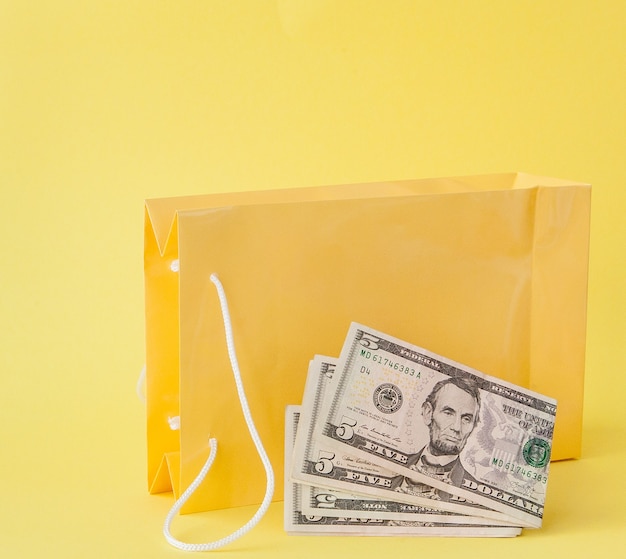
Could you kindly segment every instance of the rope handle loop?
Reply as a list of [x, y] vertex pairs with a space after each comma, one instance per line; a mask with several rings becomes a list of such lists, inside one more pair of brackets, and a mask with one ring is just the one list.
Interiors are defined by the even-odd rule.
[[230, 314], [226, 295], [223, 287], [216, 274], [211, 274], [210, 279], [216, 288], [220, 303], [224, 325], [227, 348], [241, 406], [248, 429], [264, 467], [266, 475], [266, 492], [263, 500], [253, 517], [245, 524], [237, 530], [225, 537], [215, 541], [204, 543], [188, 543], [180, 541], [173, 536], [170, 529], [172, 521], [184, 504], [198, 488], [208, 473], [216, 457], [217, 451], [217, 441], [214, 437], [209, 440], [210, 452], [209, 456], [196, 478], [174, 504], [168, 514], [163, 527], [163, 534], [168, 543], [181, 550], [195, 552], [212, 551], [231, 543], [251, 530], [261, 519], [269, 508], [274, 492], [274, 473], [268, 456], [265, 450], [251, 415], [250, 410], [243, 386], [233, 338]]

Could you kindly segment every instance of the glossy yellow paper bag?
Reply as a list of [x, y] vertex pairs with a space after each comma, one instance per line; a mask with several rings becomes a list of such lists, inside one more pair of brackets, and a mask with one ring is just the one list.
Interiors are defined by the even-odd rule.
[[245, 424], [229, 364], [218, 298], [209, 277], [217, 273], [228, 296], [238, 357], [251, 412], [277, 475], [275, 499], [282, 499], [284, 406], [300, 403], [309, 360], [316, 354], [338, 355], [351, 320], [357, 321], [482, 371], [558, 399], [558, 407], [552, 459], [579, 457], [581, 444], [590, 200], [590, 185], [563, 180], [513, 173], [482, 176], [349, 185], [148, 200], [146, 204], [145, 242], [148, 475], [150, 492], [183, 491], [197, 475], [208, 455], [208, 436], [218, 439], [220, 452], [207, 478], [182, 510], [190, 512], [259, 503], [265, 491], [265, 474]]

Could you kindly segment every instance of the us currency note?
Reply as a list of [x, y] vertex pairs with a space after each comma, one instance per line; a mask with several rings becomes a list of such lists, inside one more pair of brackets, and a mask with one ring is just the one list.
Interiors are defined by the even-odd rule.
[[333, 499], [330, 489], [352, 495], [352, 499], [342, 498], [336, 502], [338, 512], [341, 505], [352, 510], [351, 515], [367, 518], [373, 516], [366, 512], [376, 506], [382, 507], [383, 515], [396, 520], [433, 521], [447, 523], [505, 525], [518, 524], [503, 514], [435, 489], [431, 486], [395, 473], [365, 459], [337, 451], [319, 438], [323, 425], [323, 419], [328, 412], [338, 380], [337, 360], [317, 355], [310, 363], [303, 399], [300, 424], [296, 437], [292, 473], [293, 479], [303, 484], [312, 485], [319, 494], [315, 495], [308, 489], [303, 489], [303, 503], [307, 512], [312, 513], [312, 509], [324, 498]]
[[304, 514], [311, 516], [353, 517], [367, 519], [386, 519], [396, 521], [415, 522], [430, 525], [435, 524], [465, 526], [490, 527], [502, 526], [513, 527], [514, 523], [506, 523], [475, 516], [455, 514], [428, 507], [419, 506], [386, 499], [346, 493], [328, 488], [301, 484], [301, 509]]
[[436, 536], [459, 537], [515, 537], [521, 533], [521, 528], [509, 526], [455, 525], [436, 522], [399, 521], [386, 518], [359, 518], [349, 515], [330, 516], [321, 514], [308, 514], [303, 512], [302, 499], [302, 491], [304, 486], [289, 479], [289, 476], [301, 406], [288, 406], [286, 411], [285, 432], [285, 476], [284, 527], [286, 532], [293, 535], [359, 535], [382, 536]]
[[541, 525], [549, 473], [549, 462], [556, 411], [556, 400], [493, 377], [363, 325], [352, 323], [346, 339], [339, 364], [340, 372], [331, 404], [325, 416], [319, 442], [329, 448], [374, 463], [409, 480], [422, 483], [458, 498], [464, 498], [505, 515], [524, 526], [537, 527]]

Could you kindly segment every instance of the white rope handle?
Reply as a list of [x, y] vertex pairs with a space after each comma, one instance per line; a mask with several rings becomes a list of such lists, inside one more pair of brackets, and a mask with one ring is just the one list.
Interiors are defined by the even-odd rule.
[[209, 543], [185, 543], [173, 537], [170, 531], [170, 524], [183, 505], [195, 491], [205, 478], [215, 459], [217, 450], [217, 441], [213, 438], [209, 440], [210, 454], [206, 462], [198, 475], [192, 483], [174, 504], [166, 518], [163, 529], [164, 536], [171, 545], [181, 550], [195, 552], [212, 551], [231, 543], [251, 530], [263, 517], [270, 505], [274, 491], [274, 473], [269, 459], [253, 421], [243, 386], [234, 344], [230, 314], [226, 297], [222, 284], [216, 275], [212, 274], [210, 278], [217, 290], [221, 308], [229, 357], [243, 414], [251, 436], [264, 467], [266, 475], [266, 491], [263, 501], [254, 515], [245, 525], [224, 538]]

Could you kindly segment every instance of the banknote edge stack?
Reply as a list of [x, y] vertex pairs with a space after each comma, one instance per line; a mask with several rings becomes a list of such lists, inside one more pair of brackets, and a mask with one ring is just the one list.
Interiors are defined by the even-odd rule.
[[[469, 537], [516, 537], [523, 529], [541, 527], [549, 469], [549, 459], [556, 408], [555, 400], [485, 374], [414, 345], [357, 323], [352, 323], [339, 358], [316, 355], [311, 359], [302, 404], [287, 407], [285, 421], [285, 478], [284, 527], [288, 534]], [[389, 419], [404, 405], [404, 413], [423, 421], [426, 389], [442, 379], [448, 384], [448, 377], [465, 378], [478, 383], [483, 399], [479, 406], [482, 425], [478, 434], [488, 442], [475, 442], [465, 458], [475, 460], [473, 473], [480, 472], [482, 477], [474, 477], [459, 466], [462, 453], [452, 466], [438, 466], [425, 473], [421, 465], [408, 466], [404, 432], [421, 431], [422, 440], [429, 433], [426, 425], [406, 427], [411, 423], [405, 419], [401, 437], [367, 427], [370, 417], [376, 425], [393, 424]], [[485, 436], [494, 424], [494, 432], [503, 426], [514, 434]], [[460, 486], [453, 485], [455, 467], [465, 472]], [[370, 428], [377, 442], [358, 435], [355, 431]], [[517, 415], [536, 419], [517, 423], [527, 425], [526, 432], [516, 425]], [[357, 407], [350, 398], [362, 394]], [[387, 446], [385, 436], [395, 442]], [[366, 440], [364, 445], [354, 443], [360, 439]], [[376, 375], [381, 378], [369, 386]], [[476, 489], [484, 494], [474, 497]]]

